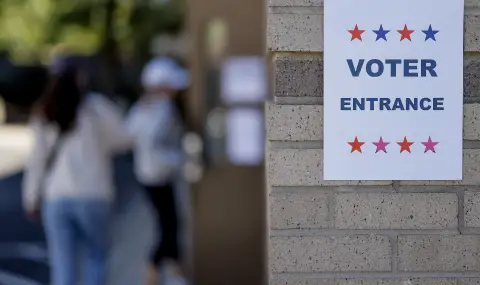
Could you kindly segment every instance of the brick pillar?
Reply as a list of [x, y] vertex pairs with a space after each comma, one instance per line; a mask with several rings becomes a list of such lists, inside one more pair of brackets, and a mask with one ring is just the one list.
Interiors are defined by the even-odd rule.
[[267, 157], [269, 228], [269, 280], [272, 285], [480, 285], [480, 149], [480, 31], [479, 0], [466, 0], [464, 90], [465, 95], [464, 120], [464, 181], [324, 181], [322, 172], [323, 110], [323, 0], [269, 0], [268, 21], [268, 47], [271, 54], [274, 77], [274, 101], [267, 106]]

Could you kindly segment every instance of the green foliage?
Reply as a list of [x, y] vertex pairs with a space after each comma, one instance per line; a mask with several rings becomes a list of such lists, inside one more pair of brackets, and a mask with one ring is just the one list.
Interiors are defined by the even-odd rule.
[[[151, 40], [155, 35], [163, 33], [176, 33], [181, 27], [183, 20], [183, 3], [178, 0], [172, 0], [166, 4], [154, 4], [159, 0], [0, 0], [0, 49], [8, 52], [14, 61], [26, 63], [48, 60], [52, 47], [59, 46], [64, 46], [69, 50], [85, 54], [90, 54], [98, 50], [104, 43], [107, 26], [112, 25], [114, 33], [114, 38], [121, 51], [130, 51], [142, 55], [148, 52], [148, 48]], [[107, 23], [107, 1], [114, 1], [113, 19], [111, 23]]]

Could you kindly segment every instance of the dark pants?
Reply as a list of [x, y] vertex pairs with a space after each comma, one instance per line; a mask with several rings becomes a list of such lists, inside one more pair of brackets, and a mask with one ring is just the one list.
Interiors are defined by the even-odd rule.
[[169, 183], [161, 186], [149, 186], [145, 185], [144, 188], [146, 189], [147, 195], [155, 211], [156, 217], [157, 228], [161, 237], [161, 238], [154, 247], [150, 259], [152, 263], [156, 266], [160, 265], [161, 262], [167, 259], [175, 261], [178, 261], [179, 257], [178, 234], [178, 221], [174, 189], [173, 183]]

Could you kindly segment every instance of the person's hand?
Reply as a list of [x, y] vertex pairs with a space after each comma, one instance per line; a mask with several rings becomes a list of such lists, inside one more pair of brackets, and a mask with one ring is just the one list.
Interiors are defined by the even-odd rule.
[[39, 217], [39, 208], [35, 206], [31, 206], [26, 209], [26, 215], [29, 220], [33, 221], [37, 221]]
[[151, 93], [148, 93], [144, 94], [140, 97], [139, 102], [145, 103], [149, 103], [150, 102], [155, 98], [155, 94]]

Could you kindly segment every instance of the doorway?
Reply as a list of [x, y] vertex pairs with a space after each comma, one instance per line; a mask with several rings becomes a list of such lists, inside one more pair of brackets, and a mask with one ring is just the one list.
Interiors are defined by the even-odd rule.
[[263, 153], [261, 159], [253, 163], [236, 162], [232, 159], [230, 138], [234, 127], [230, 122], [233, 113], [246, 110], [258, 115], [263, 135], [263, 102], [227, 102], [222, 96], [222, 74], [226, 62], [233, 57], [251, 57], [262, 58], [265, 53], [265, 2], [256, 0], [207, 0], [203, 1], [189, 0], [187, 4], [187, 18], [188, 28], [192, 42], [192, 51], [190, 61], [193, 77], [193, 83], [189, 106], [191, 121], [195, 122], [196, 132], [201, 133], [203, 138], [205, 165], [202, 178], [192, 186], [193, 254], [192, 261], [194, 285], [261, 285], [266, 284], [266, 206]]

